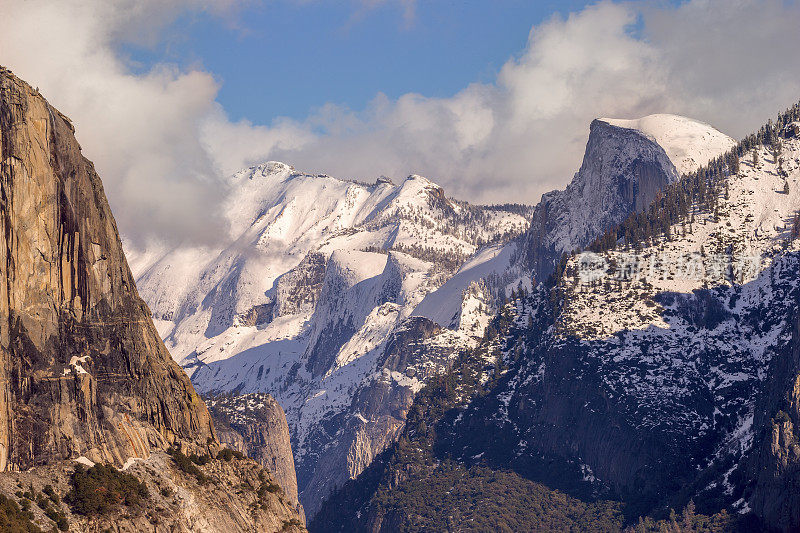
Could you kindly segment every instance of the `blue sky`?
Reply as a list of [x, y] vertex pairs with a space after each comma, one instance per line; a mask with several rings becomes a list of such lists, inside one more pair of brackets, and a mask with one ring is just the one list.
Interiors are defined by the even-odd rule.
[[280, 115], [303, 120], [312, 109], [331, 102], [360, 110], [379, 92], [393, 99], [410, 92], [432, 97], [449, 97], [473, 82], [491, 83], [504, 63], [524, 50], [532, 26], [559, 14], [564, 15], [579, 10], [589, 2], [573, 0], [550, 1], [502, 0], [496, 2], [439, 0], [416, 3], [410, 17], [402, 3], [386, 2], [369, 8], [354, 2], [304, 2], [280, 1], [242, 8], [232, 23], [206, 12], [184, 14], [174, 22], [161, 43], [154, 47], [126, 46], [124, 50], [140, 72], [162, 62], [174, 62], [185, 68], [202, 68], [211, 72], [221, 84], [217, 99], [233, 120], [246, 118], [256, 123], [268, 123]]

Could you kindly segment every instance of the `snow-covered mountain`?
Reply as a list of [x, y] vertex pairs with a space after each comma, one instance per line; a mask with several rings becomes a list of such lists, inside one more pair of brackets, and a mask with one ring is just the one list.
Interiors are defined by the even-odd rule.
[[620, 223], [632, 212], [644, 209], [655, 197], [657, 193], [686, 173], [695, 170], [734, 145], [735, 141], [706, 124], [680, 116], [660, 114], [647, 116], [637, 120], [599, 119], [592, 122], [587, 146], [582, 166], [566, 189], [545, 194], [535, 210], [524, 247], [526, 266], [533, 271], [540, 280], [546, 279], [558, 259], [564, 254], [585, 246], [608, 229]]
[[[800, 452], [797, 429], [800, 425], [800, 121], [799, 103], [757, 132], [665, 188], [644, 211], [631, 214], [558, 264], [550, 278], [530, 291], [518, 291], [492, 320], [479, 347], [460, 360], [460, 365], [419, 393], [398, 444], [362, 476], [333, 495], [310, 526], [316, 531], [428, 529], [446, 522], [427, 509], [447, 509], [448, 518], [482, 520], [482, 529], [538, 529], [552, 509], [582, 525], [576, 530], [614, 530], [628, 524], [637, 530], [797, 531], [800, 526]], [[656, 525], [654, 519], [684, 508], [682, 516]], [[586, 505], [597, 503], [600, 510], [581, 524]], [[537, 494], [531, 505], [516, 504], [526, 494]], [[487, 520], [484, 509], [498, 509]]]
[[652, 140], [662, 148], [679, 175], [687, 174], [707, 164], [710, 160], [731, 149], [735, 143], [731, 138], [715, 129], [711, 125], [682, 116], [666, 114], [655, 114], [632, 120], [607, 118], [600, 118], [599, 121], [618, 128], [633, 130]]
[[[489, 256], [528, 227], [525, 206], [478, 207], [446, 198], [442, 189], [421, 176], [410, 176], [397, 186], [384, 177], [371, 185], [298, 172], [283, 163], [272, 162], [239, 172], [230, 179], [230, 194], [225, 206], [232, 232], [227, 247], [151, 250], [133, 259], [138, 285], [174, 358], [189, 372], [196, 388], [203, 393], [271, 393], [285, 409], [293, 439], [301, 494], [310, 513], [332, 487], [359, 473], [392, 439], [414, 394], [426, 377], [441, 370], [456, 351], [474, 344], [494, 310], [491, 296], [479, 283], [470, 283], [437, 296], [438, 305], [429, 312], [417, 305], [454, 275], [468, 258]], [[393, 341], [399, 335], [421, 345], [415, 356], [392, 357]], [[453, 312], [445, 330], [429, 320], [441, 307]]]
[[499, 352], [509, 369], [491, 394], [474, 402], [452, 423], [451, 452], [469, 463], [474, 456], [568, 490], [621, 499], [642, 513], [666, 505], [679, 508], [692, 499], [703, 512], [716, 512], [723, 508], [745, 514], [753, 511], [771, 526], [788, 531], [800, 526], [800, 516], [791, 489], [796, 463], [785, 430], [794, 424], [797, 375], [797, 312], [800, 293], [800, 141], [791, 125], [781, 133], [774, 128], [737, 146], [737, 155], [729, 155], [672, 187], [639, 218], [631, 218], [614, 232], [614, 238], [593, 248], [598, 252], [570, 257], [552, 288], [541, 285], [531, 296], [518, 298], [509, 308], [515, 319]]
[[450, 296], [481, 280], [489, 280], [494, 288], [531, 287], [530, 273], [536, 281], [547, 279], [561, 255], [585, 246], [631, 214], [648, 206], [657, 193], [686, 173], [693, 171], [734, 146], [736, 141], [707, 124], [676, 115], [656, 114], [633, 120], [602, 118], [592, 122], [582, 166], [565, 189], [546, 193], [534, 209], [530, 227], [526, 234], [505, 246], [484, 250], [464, 264], [460, 271], [437, 291], [427, 296], [416, 310], [444, 325], [458, 320], [458, 310], [453, 304], [456, 300]]
[[646, 207], [658, 191], [679, 179], [676, 167], [692, 169], [734, 142], [711, 127], [682, 117], [660, 115], [629, 122], [606, 120], [593, 122], [583, 166], [566, 190], [546, 194], [533, 215], [534, 227], [527, 231], [531, 210], [520, 206], [478, 207], [447, 198], [441, 188], [421, 176], [411, 176], [397, 186], [383, 177], [373, 184], [349, 182], [322, 175], [305, 175], [282, 163], [271, 162], [239, 172], [230, 179], [230, 193], [225, 206], [231, 229], [230, 244], [218, 249], [188, 248], [153, 250], [132, 259], [139, 287], [173, 356], [182, 364], [201, 393], [271, 393], [283, 407], [292, 433], [301, 497], [310, 516], [332, 488], [357, 475], [400, 431], [412, 399], [428, 378], [446, 368], [460, 351], [476, 346], [500, 301], [516, 288], [532, 289], [531, 265], [536, 278], [551, 270], [561, 252], [586, 244], [631, 213]]

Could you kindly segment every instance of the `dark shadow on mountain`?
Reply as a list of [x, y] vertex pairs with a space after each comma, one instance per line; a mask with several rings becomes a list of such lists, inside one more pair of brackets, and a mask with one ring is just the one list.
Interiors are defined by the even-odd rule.
[[[720, 346], [718, 340], [742, 338], [743, 331], [762, 333], [790, 319], [797, 297], [798, 253], [787, 253], [747, 285], [770, 284], [773, 300], [757, 302], [742, 311], [735, 304], [746, 286], [722, 286], [685, 293], [661, 292], [654, 299], [662, 306], [667, 328], [652, 326], [636, 331], [624, 330], [596, 342], [573, 337], [557, 343], [542, 333], [553, 321], [534, 325], [540, 331], [514, 331], [529, 353], [509, 363], [509, 369], [489, 392], [474, 399], [466, 411], [450, 410], [438, 423], [435, 449], [438, 459], [454, 459], [465, 464], [512, 470], [524, 477], [586, 501], [611, 498], [625, 501], [628, 518], [684, 506], [692, 495], [709, 486], [697, 510], [708, 513], [718, 511], [742, 497], [746, 483], [740, 466], [749, 450], [725, 446], [726, 438], [746, 419], [761, 390], [769, 361], [754, 361], [742, 345]], [[660, 383], [652, 397], [638, 395], [643, 383]], [[609, 357], [623, 348], [631, 350], [628, 358], [618, 362]], [[720, 384], [720, 373], [736, 378]], [[669, 331], [680, 327], [686, 333], [680, 337]]]

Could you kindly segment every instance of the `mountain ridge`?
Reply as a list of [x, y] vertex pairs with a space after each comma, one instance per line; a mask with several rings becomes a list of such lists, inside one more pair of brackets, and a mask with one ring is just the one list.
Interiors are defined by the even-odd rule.
[[[326, 502], [310, 527], [316, 531], [362, 530], [383, 531], [401, 527], [443, 527], [441, 518], [423, 513], [419, 500], [439, 507], [447, 494], [422, 488], [446, 482], [452, 468], [471, 476], [484, 469], [481, 507], [496, 505], [504, 492], [490, 490], [490, 484], [509, 469], [520, 477], [589, 501], [625, 501], [625, 518], [606, 527], [654, 531], [670, 526], [669, 508], [684, 508], [682, 527], [699, 531], [713, 523], [721, 530], [795, 530], [798, 512], [792, 489], [798, 478], [794, 430], [797, 419], [797, 330], [799, 218], [800, 140], [791, 125], [800, 115], [800, 103], [722, 155], [667, 188], [643, 213], [635, 213], [589, 246], [591, 253], [568, 254], [548, 282], [516, 294], [494, 319], [478, 353], [421, 392], [398, 443], [369, 470]], [[497, 513], [491, 527], [522, 527], [538, 515]], [[450, 503], [447, 515], [472, 512], [469, 499]], [[477, 374], [487, 357], [496, 357], [493, 374]], [[652, 518], [636, 519], [648, 514], [666, 519], [660, 527]], [[335, 516], [331, 509], [353, 509]]]
[[[447, 198], [442, 189], [424, 177], [411, 175], [398, 186], [383, 178], [371, 184], [338, 180], [325, 175], [307, 176], [282, 163], [270, 162], [235, 173], [230, 182], [242, 188], [230, 199], [234, 245], [225, 250], [178, 251], [164, 256], [148, 269], [140, 268], [139, 282], [168, 345], [202, 392], [272, 392], [287, 411], [302, 494], [307, 490], [304, 503], [311, 516], [328, 488], [358, 474], [403, 426], [405, 407], [435, 369], [446, 369], [459, 351], [474, 347], [498, 305], [514, 289], [531, 286], [525, 240], [535, 239], [530, 230], [516, 238], [528, 224], [513, 207], [482, 208]], [[591, 128], [585, 163], [572, 184], [582, 183], [577, 204], [564, 211], [559, 222], [542, 224], [542, 231], [553, 235], [555, 227], [575, 227], [592, 212], [603, 212], [602, 221], [584, 228], [580, 237], [565, 239], [584, 245], [634, 210], [640, 209], [664, 186], [677, 180], [677, 171], [662, 147], [644, 133], [595, 121]], [[358, 274], [356, 283], [334, 282], [348, 253]], [[608, 191], [609, 202], [621, 204], [615, 210], [603, 205], [584, 214], [597, 191]], [[171, 284], [186, 269], [185, 262], [203, 263], [214, 257], [202, 273]], [[642, 160], [659, 177], [650, 184], [640, 182], [635, 170]], [[392, 347], [395, 333], [413, 346], [410, 359]], [[556, 265], [554, 250], [541, 258], [542, 276]], [[165, 295], [185, 285], [192, 285], [187, 300]], [[552, 216], [554, 209], [541, 209], [548, 200], [566, 193], [550, 193], [533, 212]], [[410, 339], [403, 325], [406, 321], [422, 338]], [[379, 407], [369, 395], [385, 399], [390, 409]], [[335, 427], [347, 437], [330, 437]], [[194, 286], [204, 287], [193, 297]], [[725, 139], [718, 131], [710, 136]]]
[[[321, 492], [357, 473], [388, 441], [402, 423], [404, 408], [423, 377], [442, 364], [444, 347], [470, 344], [491, 311], [488, 295], [476, 290], [466, 304], [460, 291], [451, 293], [449, 305], [463, 316], [463, 328], [453, 330], [411, 329], [433, 337], [417, 341], [430, 344], [431, 360], [417, 359], [408, 375], [398, 373], [385, 352], [395, 331], [400, 332], [424, 296], [442, 284], [472, 253], [494, 242], [505, 242], [525, 229], [524, 206], [480, 207], [448, 198], [441, 188], [422, 176], [412, 175], [396, 185], [384, 177], [371, 184], [341, 180], [324, 175], [306, 175], [282, 163], [270, 162], [243, 170], [230, 178], [235, 195], [228, 199], [232, 244], [215, 249], [179, 249], [164, 253], [148, 252], [138, 265], [138, 281], [166, 343], [203, 393], [272, 393], [286, 411], [298, 467], [301, 495], [306, 484], [319, 484]], [[332, 457], [317, 458], [319, 444], [307, 444], [322, 438]], [[371, 395], [384, 398], [393, 408], [385, 411]], [[339, 435], [320, 427], [348, 427]], [[339, 466], [316, 467], [320, 460]]]

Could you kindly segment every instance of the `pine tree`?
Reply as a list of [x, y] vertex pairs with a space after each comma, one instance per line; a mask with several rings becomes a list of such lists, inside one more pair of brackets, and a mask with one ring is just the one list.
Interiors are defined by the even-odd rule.
[[691, 499], [684, 509], [682, 515], [683, 527], [685, 531], [692, 531], [694, 528], [694, 523], [696, 515], [695, 512], [695, 505]]
[[758, 149], [756, 146], [753, 150], [753, 165], [754, 167], [758, 165], [759, 162]]
[[780, 155], [782, 151], [782, 144], [779, 139], [775, 138], [774, 139], [771, 146], [773, 157], [773, 159], [777, 162]]

